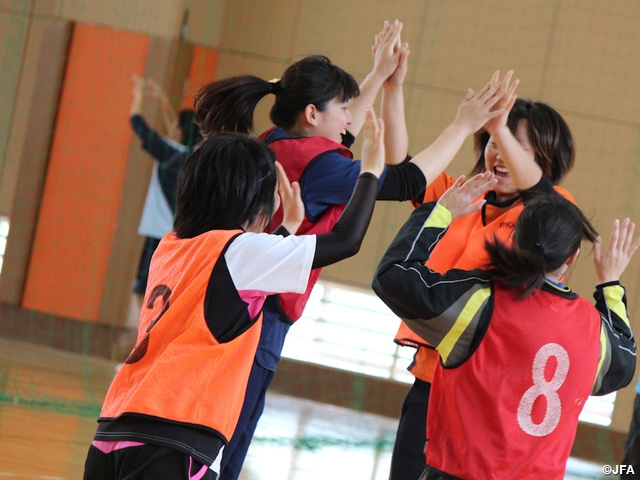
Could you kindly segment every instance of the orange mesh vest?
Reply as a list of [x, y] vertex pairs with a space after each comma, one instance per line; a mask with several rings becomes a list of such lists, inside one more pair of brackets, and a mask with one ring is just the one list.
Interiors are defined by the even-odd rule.
[[[153, 257], [145, 302], [142, 309], [137, 344], [113, 380], [106, 397], [99, 421], [108, 423], [124, 416], [135, 421], [165, 422], [171, 424], [153, 434], [167, 442], [162, 436], [168, 427], [187, 434], [184, 438], [172, 439], [178, 449], [196, 452], [208, 461], [212, 461], [217, 452], [207, 452], [206, 436], [222, 436], [224, 444], [233, 434], [244, 398], [249, 375], [260, 336], [262, 313], [249, 328], [229, 342], [219, 343], [208, 328], [204, 315], [204, 301], [211, 274], [231, 239], [242, 231], [231, 231], [211, 231], [190, 239], [178, 239], [173, 232], [163, 238]], [[106, 434], [100, 437], [100, 426], [96, 438], [109, 439]], [[111, 438], [123, 439], [120, 431]], [[159, 443], [150, 436], [149, 443]], [[140, 439], [139, 431], [132, 438]]]
[[[481, 213], [477, 212], [454, 219], [444, 237], [438, 242], [425, 265], [441, 274], [452, 268], [468, 270], [482, 267], [490, 260], [483, 244], [486, 240], [495, 237], [508, 244], [517, 219], [524, 207], [523, 203], [518, 199], [509, 207], [498, 207], [486, 204], [484, 210], [484, 220]], [[409, 370], [418, 378], [427, 382], [432, 382], [434, 369], [439, 356], [426, 342], [408, 328], [405, 324], [401, 323], [395, 338], [396, 343], [407, 346], [413, 346], [419, 349]], [[425, 193], [424, 202], [437, 201], [444, 192], [455, 182], [455, 178], [443, 173], [428, 186]], [[554, 188], [562, 195], [575, 203], [573, 196], [565, 190], [558, 186]]]
[[[351, 151], [342, 145], [324, 137], [323, 136], [278, 139], [267, 144], [274, 150], [277, 159], [282, 165], [290, 181], [299, 181], [309, 163], [322, 154], [334, 151], [350, 159], [353, 158]], [[278, 295], [279, 304], [282, 311], [292, 323], [298, 320], [302, 314], [312, 290], [321, 272], [321, 269], [315, 269], [311, 271], [307, 290], [302, 294], [287, 293]], [[321, 234], [329, 232], [338, 221], [346, 205], [333, 205], [328, 208], [319, 219], [313, 222], [305, 217], [296, 234]], [[271, 232], [281, 224], [283, 215], [282, 206], [280, 206], [273, 219], [268, 231]], [[264, 139], [272, 130], [261, 134], [260, 138]]]

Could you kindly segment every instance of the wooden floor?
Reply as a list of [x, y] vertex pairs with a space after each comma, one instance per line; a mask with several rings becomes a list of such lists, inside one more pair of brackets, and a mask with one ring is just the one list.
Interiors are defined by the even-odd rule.
[[[71, 480], [82, 478], [84, 459], [96, 426], [97, 408], [114, 372], [115, 364], [30, 344], [0, 339], [0, 382], [3, 394], [0, 404], [0, 478], [16, 479]], [[397, 420], [270, 393], [240, 480], [314, 480], [318, 479], [387, 480], [392, 445]], [[570, 460], [566, 479], [602, 479], [601, 466]]]

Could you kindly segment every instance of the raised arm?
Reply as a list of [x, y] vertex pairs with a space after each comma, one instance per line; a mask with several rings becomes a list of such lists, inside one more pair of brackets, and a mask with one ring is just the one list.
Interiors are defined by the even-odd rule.
[[635, 225], [627, 218], [620, 223], [616, 218], [613, 224], [610, 244], [604, 253], [601, 248], [601, 240], [599, 236], [594, 248], [593, 256], [596, 273], [599, 283], [595, 291], [596, 307], [600, 312], [602, 320], [601, 333], [601, 359], [597, 377], [592, 391], [593, 395], [603, 395], [624, 387], [630, 383], [635, 372], [636, 358], [636, 346], [631, 329], [627, 311], [626, 291], [618, 281], [640, 244], [640, 239], [632, 241]]
[[428, 184], [444, 171], [458, 152], [466, 138], [478, 130], [491, 119], [504, 113], [505, 108], [499, 106], [500, 100], [505, 96], [505, 92], [501, 87], [499, 76], [500, 72], [496, 71], [489, 82], [477, 93], [470, 89], [460, 105], [454, 121], [448, 126], [444, 130], [435, 141], [424, 150], [414, 156], [411, 162], [418, 166], [424, 175]]
[[374, 51], [374, 64], [372, 69], [359, 86], [360, 95], [352, 100], [349, 104], [352, 120], [349, 130], [352, 135], [357, 136], [363, 126], [365, 121], [366, 109], [374, 104], [377, 95], [383, 84], [397, 69], [402, 50], [398, 48], [402, 23], [396, 20], [391, 23], [385, 21], [382, 31], [376, 35], [374, 42], [377, 46]]
[[466, 183], [463, 178], [458, 179], [438, 203], [431, 202], [420, 206], [414, 210], [385, 253], [376, 270], [372, 284], [373, 290], [395, 314], [402, 318], [412, 330], [438, 349], [445, 363], [450, 357], [458, 359], [465, 356], [476, 324], [466, 330], [459, 343], [442, 342], [444, 336], [460, 319], [461, 312], [466, 311], [473, 316], [487, 305], [482, 300], [490, 294], [489, 281], [480, 271], [449, 270], [444, 275], [431, 270], [424, 265], [438, 241], [444, 234], [455, 215], [462, 215], [481, 207], [481, 203], [476, 203], [475, 199], [493, 185], [490, 174], [485, 173], [472, 178]]
[[[410, 52], [408, 43], [402, 41], [398, 35], [397, 43], [394, 48], [400, 52], [397, 69], [383, 82], [381, 104], [381, 116], [385, 123], [385, 141], [386, 165], [396, 165], [401, 163], [405, 160], [408, 153], [408, 146], [409, 142], [405, 114], [403, 85], [407, 73], [409, 56]], [[376, 41], [373, 48], [374, 55], [382, 39], [382, 32], [376, 36]]]
[[287, 233], [295, 233], [301, 225], [305, 215], [304, 204], [301, 198], [300, 186], [298, 182], [290, 182], [282, 165], [276, 161], [276, 170], [278, 178], [278, 190], [283, 209], [283, 219], [281, 225], [272, 233], [280, 234], [284, 234], [281, 228], [285, 229]]
[[143, 111], [143, 102], [145, 82], [144, 78], [134, 74], [132, 78], [134, 82], [133, 94], [133, 98], [132, 103], [130, 109], [130, 116], [138, 115], [142, 115]]
[[134, 87], [132, 104], [130, 110], [130, 122], [133, 129], [142, 142], [142, 148], [162, 164], [170, 159], [175, 154], [180, 150], [169, 144], [165, 138], [154, 130], [150, 128], [143, 116], [144, 93], [146, 86], [147, 88], [145, 79], [133, 74]]
[[484, 127], [491, 136], [491, 141], [495, 142], [515, 187], [519, 190], [525, 190], [535, 186], [540, 180], [543, 174], [542, 170], [538, 164], [530, 160], [530, 155], [507, 126], [507, 120], [510, 112], [516, 100], [515, 90], [520, 80], [515, 80], [511, 86], [508, 85], [512, 72], [508, 72], [504, 79], [502, 89], [506, 93], [500, 106], [504, 107], [504, 113], [488, 121]]
[[161, 113], [167, 136], [178, 143], [181, 139], [181, 132], [179, 126], [178, 116], [168, 97], [158, 82], [151, 78], [147, 78], [146, 82], [149, 88], [148, 92], [160, 102]]

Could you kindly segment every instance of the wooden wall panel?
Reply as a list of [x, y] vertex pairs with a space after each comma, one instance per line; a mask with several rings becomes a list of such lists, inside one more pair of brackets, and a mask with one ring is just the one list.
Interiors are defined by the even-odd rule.
[[556, 36], [549, 48], [548, 55], [549, 69], [542, 92], [546, 100], [561, 109], [599, 118], [603, 121], [613, 120], [639, 123], [640, 119], [640, 85], [637, 80], [640, 75], [640, 66], [636, 60], [640, 47], [640, 33], [637, 26], [640, 20], [640, 3], [630, 0], [621, 0], [603, 3], [596, 0], [566, 0], [561, 2], [557, 23]]
[[67, 67], [40, 214], [23, 301], [24, 308], [91, 321], [97, 321], [105, 283], [114, 280], [106, 278], [128, 153], [132, 133], [127, 121], [131, 97], [131, 73], [143, 75], [150, 41], [146, 36], [86, 25], [77, 25], [74, 32]]
[[7, 162], [16, 169], [10, 175], [7, 168], [3, 171], [0, 186], [4, 207], [1, 211], [10, 218], [10, 231], [0, 277], [0, 301], [15, 305], [20, 305], [37, 221], [45, 175], [65, 65], [71, 27], [69, 22], [54, 20], [38, 20], [33, 22], [29, 30], [29, 39], [21, 71], [19, 88], [15, 96], [15, 114], [11, 118], [11, 133], [7, 149]]

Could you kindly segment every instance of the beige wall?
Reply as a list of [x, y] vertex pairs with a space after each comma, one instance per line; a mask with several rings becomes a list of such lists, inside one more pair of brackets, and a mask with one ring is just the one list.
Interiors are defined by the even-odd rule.
[[[367, 0], [341, 1], [281, 0], [183, 0], [105, 1], [39, 0], [35, 2], [0, 0], [0, 41], [11, 46], [0, 51], [3, 93], [1, 108], [0, 132], [0, 214], [11, 214], [15, 200], [15, 174], [22, 150], [21, 144], [7, 145], [10, 128], [20, 134], [12, 142], [24, 142], [22, 108], [29, 105], [29, 47], [28, 28], [50, 18], [101, 24], [167, 39], [179, 38], [220, 50], [217, 77], [249, 72], [267, 78], [279, 76], [287, 65], [306, 54], [321, 52], [362, 80], [371, 65], [370, 45], [383, 20], [398, 17], [404, 22], [403, 39], [411, 45], [410, 66], [405, 93], [412, 154], [422, 150], [453, 118], [467, 87], [480, 88], [495, 69], [514, 69], [521, 82], [518, 95], [549, 103], [562, 113], [573, 130], [577, 144], [577, 164], [565, 184], [605, 236], [615, 215], [640, 219], [640, 202], [636, 194], [640, 178], [638, 155], [640, 135], [640, 67], [636, 59], [640, 56], [640, 3], [635, 0], [537, 0], [483, 1]], [[408, 205], [386, 204], [377, 206], [374, 221], [360, 255], [324, 271], [324, 278], [367, 287], [377, 260], [410, 209]], [[635, 326], [639, 332], [640, 262], [638, 258], [624, 276]], [[570, 282], [577, 291], [590, 297], [594, 281], [589, 252], [585, 252]], [[621, 390], [612, 428], [623, 431], [627, 428], [633, 388]], [[465, 173], [472, 164], [471, 143], [467, 142], [449, 170], [453, 174]], [[258, 109], [256, 123], [259, 130], [268, 127], [268, 97]], [[139, 249], [139, 239], [132, 235], [131, 248]], [[188, 8], [188, 23], [182, 25]]]

